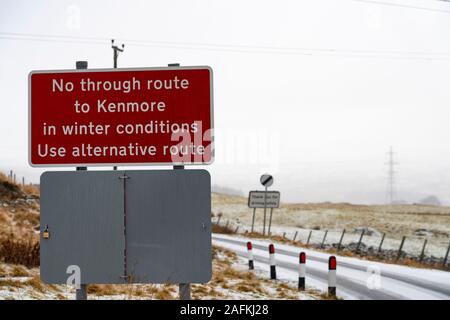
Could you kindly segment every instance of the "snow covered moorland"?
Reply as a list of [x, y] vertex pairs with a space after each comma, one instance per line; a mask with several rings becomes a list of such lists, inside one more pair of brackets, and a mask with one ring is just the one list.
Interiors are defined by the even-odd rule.
[[[325, 249], [335, 249], [341, 238], [344, 228], [345, 232], [341, 245], [345, 249], [354, 252], [364, 230], [364, 234], [359, 249], [363, 255], [369, 257], [377, 254], [381, 242], [385, 258], [396, 260], [403, 236], [405, 239], [400, 257], [412, 260], [419, 260], [426, 240], [423, 261], [434, 267], [441, 267], [450, 243], [450, 208], [441, 206], [421, 205], [358, 205], [346, 203], [320, 203], [292, 204], [282, 203], [280, 208], [273, 211], [273, 219], [271, 227], [271, 234], [304, 244], [308, 243], [313, 247], [319, 248], [323, 245]], [[248, 208], [247, 198], [220, 194], [213, 194], [213, 221], [217, 222], [219, 218], [222, 225], [228, 224], [231, 229], [243, 234], [251, 231], [253, 209]], [[263, 209], [257, 209], [254, 232], [262, 233], [263, 225]], [[447, 259], [447, 267], [450, 262]]]

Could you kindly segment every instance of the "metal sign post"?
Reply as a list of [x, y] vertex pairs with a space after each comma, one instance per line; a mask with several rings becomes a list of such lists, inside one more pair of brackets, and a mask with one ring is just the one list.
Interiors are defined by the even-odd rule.
[[[79, 289], [77, 286], [75, 296], [76, 300], [87, 300], [87, 285], [85, 284], [79, 284]], [[88, 65], [88, 62], [86, 61], [77, 61], [76, 64], [76, 69], [87, 69]], [[76, 167], [76, 170], [79, 171], [83, 171], [87, 170], [87, 167]]]
[[[112, 48], [114, 52], [113, 59], [113, 66], [116, 70], [117, 66], [117, 63], [119, 52], [123, 52], [124, 50], [124, 44], [122, 44], [122, 48], [118, 47], [120, 46], [114, 45], [114, 39], [112, 39], [111, 42], [111, 48]], [[113, 170], [117, 170], [117, 166], [113, 166]]]
[[[251, 232], [254, 232], [254, 227], [256, 216], [256, 209], [259, 208], [271, 209], [270, 212], [269, 220], [268, 235], [270, 235], [272, 218], [274, 208], [279, 208], [280, 204], [280, 191], [267, 191], [267, 187], [271, 185], [270, 181], [273, 181], [273, 177], [265, 186], [265, 191], [250, 191], [248, 198], [248, 207], [253, 209], [252, 223]], [[266, 181], [268, 179], [261, 179], [261, 183]], [[266, 219], [264, 219], [264, 231], [265, 229]]]
[[254, 208], [253, 212], [252, 223], [251, 231], [253, 234], [254, 230], [255, 216], [256, 208]]
[[264, 203], [264, 214], [263, 231], [263, 237], [265, 234], [266, 218], [267, 199], [267, 185], [265, 186]]
[[263, 235], [265, 235], [266, 219], [267, 200], [267, 188], [273, 184], [273, 180], [274, 180], [272, 176], [268, 174], [263, 174], [260, 179], [261, 184], [265, 187], [264, 202], [264, 211], [263, 230]]
[[[179, 300], [191, 300], [190, 287], [190, 283], [180, 283], [179, 286]], [[184, 170], [184, 166], [182, 165], [177, 165], [172, 168], [175, 170]], [[181, 65], [178, 63], [171, 63], [173, 64], [168, 64], [168, 67], [178, 67]]]
[[76, 292], [76, 300], [87, 300], [87, 285], [85, 284], [80, 284], [80, 288], [78, 289], [77, 287]]
[[271, 233], [271, 224], [272, 220], [273, 208], [271, 208], [269, 220], [268, 234], [270, 237]]
[[181, 282], [179, 285], [179, 300], [191, 300], [191, 296], [190, 283], [182, 284]]

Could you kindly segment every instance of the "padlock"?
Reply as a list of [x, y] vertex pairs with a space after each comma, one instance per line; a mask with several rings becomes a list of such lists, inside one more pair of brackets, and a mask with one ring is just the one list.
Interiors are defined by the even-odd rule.
[[48, 226], [47, 224], [44, 230], [42, 235], [44, 239], [49, 239], [50, 235], [49, 231], [48, 230]]

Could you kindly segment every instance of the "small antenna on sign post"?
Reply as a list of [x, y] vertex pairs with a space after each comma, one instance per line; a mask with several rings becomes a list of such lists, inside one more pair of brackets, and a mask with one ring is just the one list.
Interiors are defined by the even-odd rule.
[[115, 42], [115, 40], [113, 38], [111, 41], [111, 48], [113, 49], [114, 55], [113, 53], [113, 58], [114, 68], [117, 68], [117, 61], [119, 53], [124, 51], [124, 46], [126, 45], [122, 44], [121, 47], [120, 47], [114, 44]]

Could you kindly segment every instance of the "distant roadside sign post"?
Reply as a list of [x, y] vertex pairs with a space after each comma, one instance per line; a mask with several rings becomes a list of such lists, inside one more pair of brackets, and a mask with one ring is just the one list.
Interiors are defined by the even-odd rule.
[[267, 194], [267, 188], [273, 184], [273, 180], [274, 180], [272, 176], [268, 174], [263, 174], [260, 179], [261, 184], [265, 187], [264, 204], [264, 214], [263, 231], [263, 235], [265, 235], [266, 217], [266, 210], [267, 206], [266, 202]]
[[266, 207], [271, 209], [269, 224], [268, 234], [270, 234], [271, 219], [272, 215], [273, 208], [278, 208], [280, 204], [280, 192], [276, 191], [250, 191], [248, 199], [248, 207], [253, 209], [252, 227], [251, 232], [255, 231], [254, 230], [256, 208], [262, 208]]
[[[273, 192], [268, 192], [268, 187], [272, 185], [274, 181], [274, 177], [268, 174], [263, 174], [260, 178], [260, 183], [265, 187], [265, 191], [252, 191], [249, 193], [248, 206], [253, 209], [252, 225], [251, 232], [253, 232], [254, 228], [255, 218], [256, 212], [256, 208], [264, 208], [263, 229], [263, 235], [265, 235], [266, 223], [266, 215], [267, 207], [271, 208], [270, 221], [271, 224], [272, 211], [274, 207], [277, 208], [279, 207], [280, 197], [280, 193], [275, 191]], [[270, 232], [270, 224], [269, 225], [269, 234]]]

